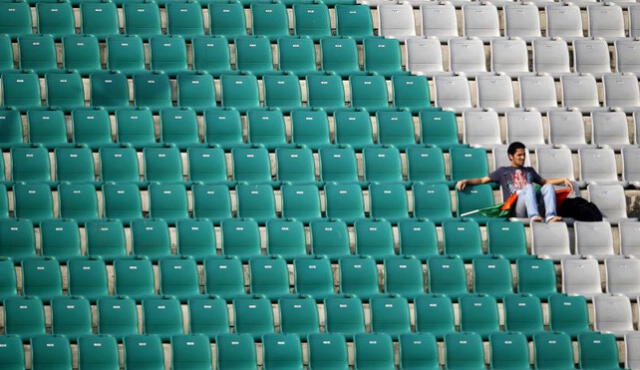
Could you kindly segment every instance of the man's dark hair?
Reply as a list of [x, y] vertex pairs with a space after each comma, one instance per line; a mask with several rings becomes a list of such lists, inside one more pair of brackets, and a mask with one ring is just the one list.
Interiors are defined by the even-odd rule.
[[519, 142], [512, 142], [509, 146], [507, 150], [508, 155], [515, 155], [516, 151], [519, 149], [526, 149], [525, 145], [523, 143]]

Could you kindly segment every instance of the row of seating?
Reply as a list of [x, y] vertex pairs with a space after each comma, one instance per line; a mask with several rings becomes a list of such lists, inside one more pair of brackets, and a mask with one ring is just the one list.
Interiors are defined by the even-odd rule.
[[[109, 335], [86, 336], [79, 339], [76, 351], [79, 369], [119, 369], [121, 359], [126, 368], [165, 369], [165, 362], [169, 357], [171, 369], [213, 369], [212, 362], [219, 369], [257, 369], [260, 362], [265, 370], [302, 368], [307, 361], [310, 368], [322, 370], [349, 370], [351, 360], [356, 369], [394, 369], [397, 363], [403, 369], [439, 369], [442, 363], [448, 369], [485, 368], [485, 352], [490, 353], [490, 367], [495, 368], [509, 367], [530, 368], [530, 356], [536, 368], [575, 368], [572, 340], [564, 334], [557, 332], [537, 334], [533, 339], [533, 350], [530, 354], [527, 338], [519, 333], [495, 333], [490, 337], [487, 349], [483, 348], [483, 340], [478, 334], [470, 332], [448, 334], [444, 339], [444, 354], [440, 356], [437, 341], [429, 333], [405, 334], [398, 338], [399, 354], [396, 361], [394, 342], [390, 336], [382, 333], [355, 335], [351, 350], [343, 335], [321, 333], [309, 335], [308, 347], [303, 347], [299, 336], [292, 334], [268, 334], [261, 338], [261, 353], [257, 350], [253, 338], [247, 334], [226, 334], [215, 337], [216, 351], [212, 350], [211, 340], [200, 334], [171, 336], [169, 348], [165, 347], [157, 335], [131, 335], [124, 338], [122, 356], [119, 356], [119, 347], [115, 339]], [[620, 369], [619, 354], [615, 338], [609, 334], [585, 333], [578, 337], [577, 349], [578, 366], [583, 369], [597, 368]], [[64, 368], [72, 368], [72, 348], [67, 337], [60, 335], [34, 337], [28, 344], [33, 368], [58, 366]], [[0, 363], [7, 370], [24, 370], [25, 351], [18, 337], [12, 336], [0, 336], [2, 359]], [[625, 339], [626, 348], [624, 363], [631, 368], [637, 366], [637, 333], [631, 333]]]
[[[228, 300], [247, 294], [263, 294], [272, 300], [294, 294], [307, 294], [319, 300], [334, 294], [334, 290], [342, 294], [354, 294], [366, 300], [384, 292], [411, 298], [424, 294], [427, 289], [431, 293], [446, 294], [456, 299], [470, 292], [485, 294], [501, 299], [515, 292], [533, 294], [545, 300], [558, 291], [556, 285], [561, 285], [563, 293], [594, 298], [603, 294], [598, 261], [591, 257], [563, 257], [561, 279], [557, 279], [553, 261], [549, 259], [537, 259], [524, 255], [516, 263], [517, 279], [512, 277], [510, 261], [500, 256], [482, 256], [482, 251], [472, 259], [472, 269], [467, 273], [462, 259], [457, 256], [439, 256], [436, 252], [428, 257], [427, 264], [429, 277], [425, 283], [422, 263], [413, 256], [386, 256], [383, 267], [384, 277], [379, 277], [375, 260], [369, 256], [343, 256], [338, 259], [335, 282], [330, 261], [327, 257], [297, 257], [293, 262], [294, 283], [290, 285], [289, 272], [286, 260], [278, 256], [243, 255], [248, 260], [246, 288], [242, 264], [237, 257], [210, 256], [205, 258], [201, 290], [197, 263], [191, 256], [173, 257], [161, 257], [156, 249], [155, 257], [160, 257], [158, 265], [159, 285], [158, 294], [174, 295], [183, 300], [202, 294], [217, 294]], [[48, 300], [63, 294], [63, 287], [59, 263], [54, 257], [24, 258], [21, 264], [21, 293], [25, 296], [35, 296]], [[113, 264], [115, 274], [113, 294], [128, 295], [138, 300], [156, 294], [153, 266], [147, 257], [116, 257]], [[70, 258], [67, 268], [68, 276], [67, 290], [72, 295], [80, 295], [93, 300], [108, 293], [107, 267], [99, 256], [84, 258]], [[610, 256], [605, 260], [606, 292], [636, 299], [640, 292], [639, 265], [638, 259]], [[2, 297], [17, 296], [16, 279], [11, 259], [3, 259]], [[140, 253], [151, 254], [151, 247]], [[467, 275], [474, 276], [472, 281], [467, 282]], [[382, 289], [378, 283], [383, 280]]]
[[[542, 306], [539, 298], [528, 294], [506, 295], [503, 302], [504, 320], [501, 325], [498, 305], [494, 297], [481, 294], [461, 295], [456, 311], [449, 297], [442, 295], [418, 295], [412, 302], [414, 315], [410, 314], [409, 302], [405, 298], [395, 295], [383, 295], [372, 297], [369, 301], [366, 316], [362, 301], [358, 297], [347, 295], [328, 296], [322, 303], [324, 320], [321, 326], [316, 300], [307, 296], [282, 297], [277, 302], [279, 319], [275, 325], [272, 302], [264, 296], [257, 295], [233, 298], [230, 312], [225, 300], [212, 296], [193, 297], [184, 311], [179, 300], [172, 296], [149, 297], [141, 300], [141, 315], [138, 319], [136, 301], [126, 296], [100, 297], [95, 306], [96, 317], [92, 320], [92, 307], [87, 299], [74, 296], [53, 298], [49, 306], [51, 313], [50, 332], [65, 335], [73, 339], [95, 333], [112, 335], [119, 338], [137, 334], [140, 326], [143, 333], [161, 335], [164, 339], [186, 333], [182, 317], [188, 312], [188, 333], [193, 334], [204, 334], [210, 337], [230, 332], [253, 335], [256, 340], [263, 335], [275, 332], [274, 325], [282, 333], [299, 335], [305, 338], [311, 334], [320, 332], [322, 326], [327, 333], [339, 333], [349, 336], [367, 332], [382, 333], [396, 337], [409, 332], [428, 333], [440, 338], [455, 332], [474, 332], [485, 338], [496, 332], [519, 332], [529, 337], [545, 332]], [[4, 333], [19, 335], [24, 339], [45, 334], [45, 318], [42, 300], [34, 297], [14, 297], [4, 299]], [[562, 332], [574, 337], [590, 332], [588, 305], [583, 297], [557, 294], [551, 297], [548, 304], [548, 330]], [[620, 337], [634, 330], [632, 308], [628, 298], [616, 295], [604, 295], [594, 298], [593, 330], [612, 333]], [[415, 328], [410, 324], [415, 320]]]

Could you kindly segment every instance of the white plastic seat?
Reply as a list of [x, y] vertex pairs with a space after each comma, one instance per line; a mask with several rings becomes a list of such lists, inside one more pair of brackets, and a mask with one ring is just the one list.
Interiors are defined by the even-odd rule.
[[540, 148], [536, 149], [536, 153], [538, 172], [543, 178], [569, 178], [570, 180], [574, 180], [574, 170], [571, 152], [569, 149], [564, 147], [560, 148], [548, 148]]
[[629, 18], [629, 37], [640, 37], [640, 5], [636, 4], [628, 6]]
[[530, 74], [528, 62], [528, 53], [526, 43], [520, 39], [495, 39], [491, 41], [491, 70], [494, 72], [499, 72], [514, 76], [526, 74]]
[[456, 12], [455, 7], [449, 2], [434, 2], [432, 3], [425, 3], [421, 5], [422, 27], [423, 36], [434, 36], [441, 40], [446, 40], [459, 36], [458, 32]]
[[515, 109], [512, 82], [511, 78], [505, 74], [489, 75], [478, 75], [476, 79], [476, 84], [478, 92], [478, 104], [480, 108], [490, 108], [500, 112]]
[[580, 9], [577, 5], [568, 3], [569, 4], [555, 4], [546, 6], [547, 26], [547, 37], [560, 37], [567, 39], [579, 38], [583, 37], [582, 19]]
[[463, 112], [464, 131], [463, 132], [464, 142], [470, 145], [479, 146], [489, 148], [493, 146], [502, 144], [499, 121], [497, 113], [492, 110], [487, 110], [483, 111], [467, 111]]
[[558, 260], [571, 254], [570, 245], [569, 234], [567, 226], [564, 222], [545, 223], [537, 222], [531, 223], [532, 239], [532, 253], [542, 258], [551, 258], [555, 260]]
[[628, 297], [623, 295], [602, 295], [594, 297], [594, 329], [603, 332], [610, 332], [619, 337], [625, 336], [625, 334], [634, 330], [632, 309], [630, 301]]
[[587, 187], [589, 200], [597, 206], [605, 218], [612, 224], [617, 224], [622, 220], [627, 218], [626, 198], [622, 185], [616, 184], [591, 184]]
[[624, 338], [625, 340], [624, 344], [625, 362], [625, 368], [630, 369], [636, 369], [640, 368], [640, 331], [635, 331], [626, 333]]
[[640, 221], [634, 220], [624, 220], [618, 224], [619, 237], [620, 243], [620, 253], [625, 256], [632, 256], [640, 259], [640, 243], [637, 241], [640, 240]]
[[473, 2], [462, 6], [463, 16], [464, 32], [465, 36], [470, 36], [484, 38], [500, 37], [498, 12], [496, 6], [488, 2]]
[[606, 292], [614, 294], [622, 294], [633, 299], [640, 295], [640, 261], [634, 257], [615, 256], [617, 257], [610, 257], [605, 259], [606, 283]]
[[549, 143], [553, 145], [561, 145], [566, 146], [571, 149], [577, 149], [583, 147], [588, 146], [585, 136], [585, 129], [581, 111], [571, 110], [566, 111], [551, 111], [548, 113], [549, 131]]
[[401, 39], [405, 39], [416, 35], [415, 28], [415, 22], [413, 14], [413, 8], [409, 2], [400, 1], [392, 3], [384, 3], [378, 6], [378, 10], [380, 21], [380, 34], [383, 36]]
[[616, 60], [616, 68], [618, 73], [640, 73], [640, 39], [620, 39], [615, 42]]
[[580, 181], [588, 183], [609, 184], [613, 183], [617, 184], [618, 181], [614, 151], [610, 148], [606, 147], [602, 148], [591, 147], [593, 148], [583, 148], [579, 149], [580, 170]]
[[471, 98], [467, 77], [464, 75], [457, 75], [453, 76], [437, 76], [434, 78], [436, 91], [436, 105], [442, 108], [461, 109], [470, 108], [472, 107]]
[[574, 227], [576, 254], [582, 256], [592, 256], [597, 259], [602, 260], [607, 257], [614, 255], [613, 237], [610, 223], [605, 221], [595, 222], [575, 221], [573, 225]]
[[505, 36], [510, 37], [519, 37], [525, 39], [541, 38], [540, 20], [537, 6], [536, 6], [531, 3], [512, 3], [504, 6], [505, 28]]
[[457, 73], [464, 73], [467, 75], [472, 76], [481, 73], [486, 73], [487, 69], [486, 70], [484, 46], [481, 40], [476, 38], [455, 38], [449, 40], [449, 51], [450, 71]]
[[593, 128], [592, 131], [592, 143], [596, 145], [606, 145], [615, 149], [619, 149], [624, 146], [630, 144], [628, 132], [628, 126], [625, 113], [620, 111], [610, 111], [606, 112], [593, 112], [591, 115]]
[[519, 76], [520, 94], [520, 105], [524, 108], [534, 108], [543, 111], [556, 108], [557, 106], [557, 99], [554, 79], [550, 75], [544, 74], [539, 74], [531, 76]]
[[541, 113], [535, 110], [531, 110], [529, 111], [517, 111], [507, 112], [506, 117], [507, 125], [507, 142], [519, 141], [529, 148], [534, 148], [545, 145], [544, 133]]
[[626, 184], [631, 185], [637, 188], [640, 188], [640, 147], [636, 146], [628, 145], [630, 146], [624, 146], [621, 151], [622, 161], [622, 181]]
[[584, 112], [588, 112], [602, 109], [599, 103], [598, 96], [598, 90], [595, 78], [589, 74], [569, 74], [561, 76], [562, 93], [563, 101], [563, 106], [567, 108], [577, 108]]
[[574, 65], [576, 72], [583, 73], [589, 73], [600, 77], [602, 74], [611, 72], [609, 50], [607, 43], [604, 39], [578, 39], [573, 42]]
[[589, 36], [594, 37], [601, 37], [609, 40], [619, 38], [624, 38], [625, 36], [623, 13], [622, 9], [619, 5], [610, 3], [604, 3], [602, 4], [587, 6], [587, 10], [589, 25]]
[[640, 106], [640, 90], [638, 84], [638, 79], [634, 74], [608, 74], [603, 76], [605, 102], [607, 107], [614, 108], [621, 108], [627, 110], [632, 110]]
[[558, 74], [570, 73], [570, 61], [567, 43], [561, 39], [539, 39], [532, 42], [533, 58], [533, 63], [534, 71], [543, 73]]
[[434, 37], [430, 37], [426, 38], [411, 38], [406, 41], [408, 68], [412, 74], [425, 75], [444, 74], [442, 53], [440, 41]]
[[595, 258], [587, 257], [577, 257], [571, 256], [563, 258], [561, 262], [562, 268], [562, 290], [564, 294], [574, 295], [576, 294], [585, 296], [589, 298], [602, 294], [601, 280], [598, 262]]

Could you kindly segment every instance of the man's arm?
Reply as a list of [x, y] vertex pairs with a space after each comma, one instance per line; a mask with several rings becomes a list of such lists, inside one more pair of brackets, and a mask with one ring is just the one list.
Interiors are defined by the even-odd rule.
[[473, 178], [461, 180], [456, 183], [456, 189], [459, 190], [463, 190], [466, 186], [467, 185], [475, 185], [484, 184], [492, 181], [491, 180], [490, 177], [486, 176], [485, 177], [477, 178]]
[[567, 178], [553, 178], [551, 179], [542, 179], [540, 183], [542, 185], [550, 184], [551, 185], [563, 185], [569, 187], [570, 190], [573, 191], [573, 184], [571, 180]]

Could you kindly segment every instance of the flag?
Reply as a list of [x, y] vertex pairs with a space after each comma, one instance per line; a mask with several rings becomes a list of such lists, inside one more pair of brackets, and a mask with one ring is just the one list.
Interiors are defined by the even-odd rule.
[[[502, 203], [487, 207], [463, 213], [459, 217], [467, 217], [471, 215], [480, 215], [486, 217], [495, 217], [497, 218], [509, 216], [512, 208], [515, 204], [518, 197], [518, 193], [512, 193], [506, 201]], [[556, 204], [558, 209], [570, 194], [571, 190], [568, 188], [555, 189], [556, 197]]]

